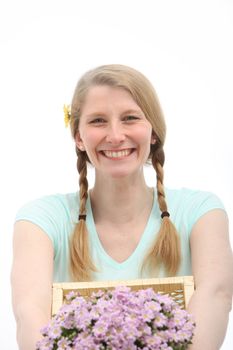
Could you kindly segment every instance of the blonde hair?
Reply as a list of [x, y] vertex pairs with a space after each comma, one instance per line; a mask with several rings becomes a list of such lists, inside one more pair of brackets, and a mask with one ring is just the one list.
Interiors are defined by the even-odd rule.
[[[144, 114], [152, 126], [153, 132], [156, 139], [156, 144], [152, 145], [148, 160], [152, 163], [157, 175], [157, 199], [161, 213], [168, 211], [165, 197], [165, 193], [163, 181], [164, 177], [163, 167], [165, 158], [163, 148], [165, 140], [166, 128], [164, 117], [155, 91], [152, 85], [146, 77], [138, 71], [130, 67], [122, 65], [105, 65], [96, 68], [85, 73], [78, 83], [75, 90], [71, 106], [71, 112], [70, 123], [72, 135], [75, 138], [78, 128], [83, 105], [87, 93], [91, 86], [106, 85], [121, 88], [129, 92]], [[180, 265], [180, 241], [175, 227], [169, 217], [166, 216], [161, 219], [161, 226], [156, 239], [151, 249], [144, 258], [142, 265], [142, 272], [147, 266], [153, 274], [160, 267], [164, 265], [167, 275], [175, 275]], [[86, 281], [91, 280], [91, 275], [96, 269], [90, 257], [90, 250], [88, 246], [88, 233], [85, 220], [81, 219], [76, 226], [71, 238], [70, 245], [70, 264], [72, 276], [76, 281]], [[77, 168], [79, 173], [80, 203], [79, 215], [86, 215], [86, 204], [88, 193], [87, 168], [88, 157], [86, 152], [82, 152], [76, 146], [77, 159]]]

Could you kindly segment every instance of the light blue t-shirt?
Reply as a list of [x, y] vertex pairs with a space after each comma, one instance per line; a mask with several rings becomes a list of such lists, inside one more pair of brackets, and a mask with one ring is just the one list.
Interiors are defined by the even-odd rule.
[[[21, 220], [27, 220], [39, 226], [49, 237], [53, 243], [54, 251], [54, 282], [62, 282], [71, 281], [69, 275], [69, 239], [74, 229], [77, 220], [79, 209], [79, 193], [70, 193], [68, 194], [59, 194], [46, 196], [35, 200], [24, 205], [18, 212], [16, 216], [16, 221]], [[142, 236], [138, 245], [130, 257], [122, 263], [118, 263], [107, 254], [100, 241], [96, 230], [89, 195], [87, 202], [87, 217], [86, 221], [89, 234], [89, 243], [92, 259], [98, 270], [93, 276], [93, 280], [120, 280], [152, 277], [144, 275], [141, 277], [140, 272], [142, 260], [155, 239], [161, 223], [161, 213], [158, 206], [156, 191], [155, 189], [154, 201], [150, 216]], [[191, 263], [190, 244], [189, 240], [191, 231], [194, 225], [201, 216], [210, 210], [218, 208], [224, 210], [224, 207], [220, 199], [212, 193], [183, 188], [179, 189], [166, 189], [166, 200], [169, 210], [171, 219], [180, 235], [182, 259], [178, 275], [192, 275]], [[160, 277], [166, 276], [162, 270], [158, 273]]]

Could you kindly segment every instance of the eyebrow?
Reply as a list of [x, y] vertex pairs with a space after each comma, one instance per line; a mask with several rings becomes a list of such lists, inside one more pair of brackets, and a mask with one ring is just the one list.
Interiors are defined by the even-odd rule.
[[130, 109], [125, 111], [121, 114], [125, 114], [123, 115], [127, 114], [127, 115], [131, 114], [135, 114], [143, 116], [145, 114], [140, 110], [138, 110]]
[[101, 112], [95, 112], [91, 113], [87, 115], [84, 116], [87, 118], [91, 118], [95, 117], [106, 116], [105, 113]]

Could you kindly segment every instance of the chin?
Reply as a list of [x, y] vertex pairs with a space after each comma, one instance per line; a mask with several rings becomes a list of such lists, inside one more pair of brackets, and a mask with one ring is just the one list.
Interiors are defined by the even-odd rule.
[[136, 168], [138, 169], [130, 169], [132, 170], [126, 169], [115, 169], [115, 171], [111, 171], [107, 172], [106, 170], [105, 174], [107, 175], [107, 173], [109, 177], [113, 179], [126, 179], [131, 177], [135, 177], [135, 175], [140, 174], [141, 174], [141, 167], [140, 169]]

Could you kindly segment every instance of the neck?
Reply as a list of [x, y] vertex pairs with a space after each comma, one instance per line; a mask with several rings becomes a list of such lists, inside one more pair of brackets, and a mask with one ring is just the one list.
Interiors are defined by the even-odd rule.
[[105, 179], [104, 183], [97, 176], [94, 187], [90, 192], [93, 214], [96, 222], [106, 220], [116, 224], [127, 223], [134, 221], [138, 218], [146, 213], [150, 212], [153, 204], [153, 189], [148, 187], [145, 182], [143, 174], [141, 177], [118, 179]]

